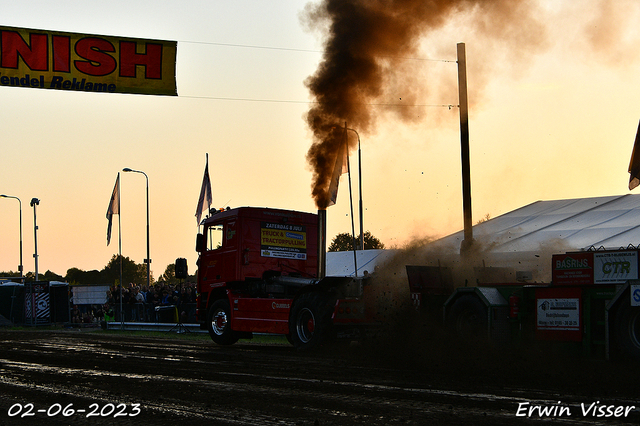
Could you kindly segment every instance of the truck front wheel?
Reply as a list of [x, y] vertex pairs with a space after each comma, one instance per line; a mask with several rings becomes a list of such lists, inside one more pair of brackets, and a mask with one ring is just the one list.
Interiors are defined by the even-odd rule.
[[213, 303], [208, 311], [207, 326], [211, 339], [216, 343], [222, 345], [231, 345], [237, 342], [240, 336], [230, 328], [230, 308], [229, 301], [225, 299], [220, 299]]
[[329, 296], [321, 293], [307, 293], [302, 295], [295, 301], [291, 310], [289, 324], [289, 337], [292, 344], [299, 350], [308, 350], [319, 346], [328, 340], [332, 337], [332, 326], [331, 315], [333, 311]]
[[620, 305], [615, 318], [615, 333], [618, 346], [625, 357], [635, 360], [640, 360], [640, 308], [631, 306], [629, 297], [625, 297], [620, 300]]

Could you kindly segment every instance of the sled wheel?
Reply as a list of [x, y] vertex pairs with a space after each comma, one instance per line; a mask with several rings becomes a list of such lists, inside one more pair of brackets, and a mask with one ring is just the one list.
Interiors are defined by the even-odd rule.
[[455, 301], [447, 317], [447, 324], [454, 333], [465, 342], [474, 342], [486, 338], [488, 333], [488, 326], [487, 309], [480, 299], [471, 295], [464, 295]]
[[620, 300], [620, 304], [614, 320], [615, 336], [617, 344], [620, 349], [623, 356], [630, 359], [640, 361], [640, 308], [631, 306], [629, 297], [625, 296]]

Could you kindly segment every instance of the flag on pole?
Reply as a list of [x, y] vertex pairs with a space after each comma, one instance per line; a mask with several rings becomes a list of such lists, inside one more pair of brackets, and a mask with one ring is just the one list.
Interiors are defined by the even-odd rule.
[[212, 193], [210, 179], [208, 169], [208, 153], [206, 156], [206, 162], [204, 174], [198, 203], [195, 216], [196, 216], [198, 225], [200, 224], [203, 211], [209, 211], [210, 207], [212, 203]]
[[345, 143], [341, 144], [338, 153], [334, 167], [332, 176], [329, 187], [330, 200], [328, 206], [336, 205], [338, 190], [338, 186], [341, 175], [348, 171], [348, 159], [347, 140], [345, 136]]
[[120, 172], [118, 174], [106, 215], [107, 220], [108, 218], [107, 239], [107, 246], [109, 245], [111, 237], [112, 222], [112, 218], [114, 214], [120, 214], [120, 195], [119, 180]]
[[637, 187], [640, 183], [640, 122], [637, 133], [631, 157], [628, 171], [630, 172], [629, 189], [631, 190]]

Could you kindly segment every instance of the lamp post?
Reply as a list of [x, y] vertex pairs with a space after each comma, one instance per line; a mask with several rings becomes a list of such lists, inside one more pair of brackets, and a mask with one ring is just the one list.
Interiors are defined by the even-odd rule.
[[124, 168], [122, 172], [128, 172], [139, 173], [144, 175], [146, 179], [146, 219], [147, 223], [146, 225], [147, 231], [146, 235], [147, 249], [147, 258], [144, 260], [147, 265], [147, 289], [150, 285], [150, 265], [151, 261], [150, 256], [149, 230], [149, 180], [147, 175], [145, 172], [136, 170], [129, 168]]
[[38, 228], [36, 222], [36, 206], [39, 205], [39, 199], [35, 198], [32, 198], [29, 204], [33, 207], [34, 211], [34, 248], [35, 270], [35, 281], [38, 281], [38, 264], [37, 243], [37, 232]]
[[18, 200], [19, 204], [19, 220], [20, 226], [19, 230], [20, 236], [20, 263], [18, 268], [20, 273], [20, 278], [24, 277], [23, 276], [23, 254], [22, 231], [22, 212], [21, 201], [18, 197], [1, 194], [0, 198], [12, 198]]

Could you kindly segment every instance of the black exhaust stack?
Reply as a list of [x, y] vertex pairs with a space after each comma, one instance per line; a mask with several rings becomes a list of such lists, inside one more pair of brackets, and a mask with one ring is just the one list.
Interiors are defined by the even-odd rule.
[[318, 278], [321, 279], [326, 276], [326, 209], [319, 209], [318, 212]]

